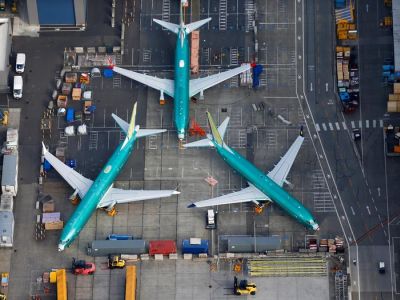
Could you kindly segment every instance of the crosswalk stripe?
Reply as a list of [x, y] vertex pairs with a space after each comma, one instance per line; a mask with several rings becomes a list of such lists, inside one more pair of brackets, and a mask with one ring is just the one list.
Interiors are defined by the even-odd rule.
[[363, 121], [359, 120], [359, 128], [362, 128], [362, 122]]
[[355, 127], [355, 122], [353, 121], [351, 121], [351, 125], [354, 130]]
[[378, 121], [380, 122], [380, 126], [382, 129], [383, 125], [383, 120]]
[[338, 130], [340, 130], [340, 127], [338, 122], [335, 122], [336, 128]]
[[376, 120], [373, 120], [373, 128], [376, 128]]
[[334, 130], [332, 123], [329, 123], [329, 127], [331, 131]]
[[320, 130], [320, 128], [319, 124], [315, 124], [316, 129], [319, 133]]
[[345, 122], [343, 120], [342, 125], [344, 130], [347, 130], [347, 126]]
[[369, 120], [366, 120], [366, 128], [369, 128]]
[[327, 129], [326, 125], [324, 124], [326, 123], [322, 123], [323, 130], [326, 131]]

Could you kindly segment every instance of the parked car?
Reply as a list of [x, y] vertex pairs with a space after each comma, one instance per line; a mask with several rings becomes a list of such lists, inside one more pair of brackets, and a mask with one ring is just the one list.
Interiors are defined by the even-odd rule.
[[360, 139], [361, 139], [361, 133], [360, 129], [356, 128], [357, 129], [353, 129], [352, 134], [353, 132], [353, 140], [356, 141]]

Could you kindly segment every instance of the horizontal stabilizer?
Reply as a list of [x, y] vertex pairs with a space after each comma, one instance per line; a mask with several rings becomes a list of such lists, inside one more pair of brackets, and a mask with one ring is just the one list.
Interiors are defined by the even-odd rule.
[[211, 21], [212, 18], [208, 18], [206, 19], [205, 19], [198, 21], [185, 25], [185, 30], [186, 34], [188, 34], [194, 31], [210, 21]]
[[184, 148], [204, 147], [214, 147], [214, 144], [209, 140], [211, 139], [203, 139], [194, 142], [188, 143], [183, 145]]
[[176, 34], [178, 34], [179, 30], [179, 25], [164, 21], [156, 19], [153, 19], [154, 22], [160, 25], [170, 31]]
[[[145, 136], [149, 136], [165, 132], [168, 130], [164, 129], [139, 129], [139, 130], [136, 134], [136, 138], [145, 137]], [[114, 114], [112, 114], [112, 116], [119, 126], [125, 133], [125, 134], [128, 132], [129, 124], [116, 115]]]

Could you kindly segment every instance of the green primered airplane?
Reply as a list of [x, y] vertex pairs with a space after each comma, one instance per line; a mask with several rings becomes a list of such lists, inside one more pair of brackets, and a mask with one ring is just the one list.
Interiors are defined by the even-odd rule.
[[160, 91], [160, 100], [164, 100], [164, 93], [174, 98], [174, 124], [177, 131], [178, 139], [182, 141], [185, 137], [189, 122], [189, 99], [193, 96], [200, 94], [200, 98], [204, 98], [204, 90], [216, 85], [228, 79], [248, 70], [251, 68], [250, 64], [246, 64], [231, 70], [205, 77], [194, 79], [190, 79], [190, 51], [188, 37], [190, 33], [209, 22], [212, 18], [209, 18], [188, 24], [184, 24], [183, 15], [183, 5], [188, 0], [182, 0], [180, 6], [180, 23], [179, 25], [155, 19], [152, 20], [177, 35], [177, 40], [176, 44], [174, 68], [175, 69], [174, 80], [159, 78], [124, 69], [117, 67], [113, 67], [113, 71]]
[[286, 153], [272, 171], [265, 174], [234, 150], [229, 147], [223, 140], [229, 121], [229, 117], [224, 120], [221, 125], [217, 128], [209, 112], [207, 112], [208, 119], [212, 134], [208, 134], [206, 139], [201, 140], [183, 145], [183, 147], [214, 147], [225, 162], [242, 175], [248, 181], [249, 187], [243, 189], [239, 191], [211, 199], [197, 202], [188, 206], [191, 207], [204, 207], [216, 205], [240, 203], [245, 202], [254, 202], [258, 207], [262, 207], [262, 202], [269, 201], [278, 205], [289, 215], [309, 229], [315, 230], [319, 230], [319, 226], [309, 210], [305, 207], [296, 199], [283, 189], [283, 184], [288, 182], [286, 179], [289, 172], [304, 140], [302, 129], [299, 135]]
[[110, 211], [114, 209], [115, 204], [122, 203], [159, 198], [169, 197], [180, 192], [174, 190], [126, 190], [113, 188], [113, 182], [119, 174], [129, 157], [132, 151], [137, 138], [158, 134], [167, 131], [163, 129], [140, 129], [140, 125], [135, 125], [136, 111], [137, 103], [135, 103], [130, 123], [129, 124], [113, 114], [112, 115], [115, 120], [121, 128], [126, 134], [125, 138], [116, 149], [94, 182], [80, 174], [66, 165], [46, 150], [43, 144], [43, 151], [44, 157], [70, 185], [80, 197], [81, 201], [70, 218], [67, 222], [61, 234], [57, 250], [62, 251], [72, 243], [84, 227], [93, 213], [98, 207]]

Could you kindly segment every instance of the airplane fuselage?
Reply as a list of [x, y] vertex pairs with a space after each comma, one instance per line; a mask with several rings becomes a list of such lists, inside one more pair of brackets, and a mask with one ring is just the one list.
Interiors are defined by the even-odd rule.
[[189, 122], [189, 89], [190, 71], [189, 48], [188, 35], [185, 33], [183, 28], [180, 28], [179, 31], [176, 45], [175, 58], [174, 98], [174, 121], [178, 136], [179, 139], [183, 139], [185, 135]]
[[136, 132], [122, 149], [122, 141], [114, 152], [83, 198], [66, 224], [61, 234], [59, 242], [59, 249], [60, 251], [69, 246], [79, 234], [97, 207], [97, 206], [112, 186], [115, 179], [119, 174], [131, 154], [136, 138]]
[[227, 145], [221, 146], [214, 142], [213, 142], [218, 153], [231, 167], [241, 174], [244, 178], [271, 199], [275, 203], [281, 207], [282, 209], [296, 220], [304, 225], [308, 228], [315, 230], [312, 225], [317, 226], [313, 217], [309, 210], [305, 207], [296, 199], [288, 193], [265, 174], [244, 158], [234, 150], [228, 147]]

